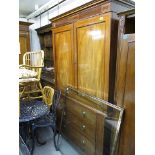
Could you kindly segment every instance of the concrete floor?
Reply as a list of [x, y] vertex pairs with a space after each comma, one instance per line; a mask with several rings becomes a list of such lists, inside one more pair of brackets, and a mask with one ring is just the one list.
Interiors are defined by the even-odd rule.
[[60, 140], [60, 151], [56, 151], [55, 147], [54, 146], [53, 137], [53, 133], [51, 129], [49, 128], [43, 128], [39, 129], [39, 135], [40, 139], [44, 141], [45, 140], [46, 140], [46, 144], [41, 146], [36, 143], [33, 155], [79, 155], [81, 154], [76, 151], [78, 150], [74, 150], [76, 149], [70, 145], [71, 144], [66, 141], [66, 140], [61, 137]]
[[51, 129], [49, 128], [43, 128], [39, 130], [39, 133], [40, 139], [45, 140], [46, 140], [46, 144], [45, 145], [41, 145], [41, 146], [36, 143], [33, 155], [62, 155], [58, 150], [57, 152], [54, 146], [53, 139], [53, 133]]

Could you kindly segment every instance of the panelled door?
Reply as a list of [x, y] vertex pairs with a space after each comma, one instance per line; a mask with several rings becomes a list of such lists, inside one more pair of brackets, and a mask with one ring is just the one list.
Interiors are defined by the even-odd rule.
[[107, 15], [101, 15], [89, 18], [75, 22], [74, 27], [74, 36], [75, 48], [77, 60], [77, 76], [76, 78], [78, 89], [106, 100], [108, 99], [109, 75], [109, 68], [110, 50], [109, 45], [110, 47], [110, 14], [105, 14]]
[[23, 64], [23, 56], [25, 53], [26, 52], [30, 51], [30, 47], [29, 43], [30, 45], [29, 40], [29, 34], [24, 32], [20, 32], [19, 40], [20, 44], [20, 49], [19, 60], [19, 64]]
[[64, 90], [65, 87], [69, 85], [72, 86], [74, 86], [74, 71], [73, 46], [73, 24], [71, 24], [63, 26], [53, 29], [53, 38], [54, 52], [55, 62], [56, 80], [56, 85], [58, 89]]

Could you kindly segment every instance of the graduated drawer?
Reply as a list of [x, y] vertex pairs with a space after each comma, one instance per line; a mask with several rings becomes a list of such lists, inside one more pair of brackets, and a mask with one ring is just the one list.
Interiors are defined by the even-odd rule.
[[77, 102], [70, 100], [68, 100], [66, 104], [66, 112], [69, 112], [73, 114], [77, 117], [77, 119], [81, 120], [83, 123], [86, 123], [90, 126], [95, 126], [96, 124], [96, 116], [95, 112], [81, 104]]
[[82, 152], [83, 151], [86, 155], [95, 155], [95, 144], [93, 143], [79, 132], [80, 131], [76, 130], [75, 126], [70, 125], [65, 128], [63, 128], [63, 132], [67, 138], [69, 138], [71, 142], [72, 142], [80, 148]]
[[78, 116], [70, 112], [66, 112], [65, 114], [63, 123], [66, 127], [67, 128], [68, 126], [72, 126], [79, 132], [83, 135], [87, 137], [92, 143], [95, 143], [95, 134], [96, 124], [92, 125], [89, 124], [89, 122], [85, 122], [79, 119], [79, 117], [76, 117]]

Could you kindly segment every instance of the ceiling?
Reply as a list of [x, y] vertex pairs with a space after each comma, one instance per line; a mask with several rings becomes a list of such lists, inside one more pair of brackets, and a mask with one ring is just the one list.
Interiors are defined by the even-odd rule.
[[19, 0], [19, 17], [25, 17], [29, 15], [30, 14], [35, 11], [35, 4], [38, 4], [39, 8], [40, 7], [50, 1], [51, 0]]

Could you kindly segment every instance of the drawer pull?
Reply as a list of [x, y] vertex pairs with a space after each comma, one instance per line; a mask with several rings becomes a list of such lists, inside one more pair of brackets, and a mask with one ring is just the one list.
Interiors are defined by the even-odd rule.
[[84, 111], [82, 111], [82, 115], [85, 116], [86, 114], [86, 112]]
[[86, 143], [85, 140], [82, 140], [81, 143], [84, 144]]
[[83, 130], [87, 127], [85, 125], [82, 125], [82, 130]]
[[66, 112], [64, 112], [63, 115], [66, 116]]

